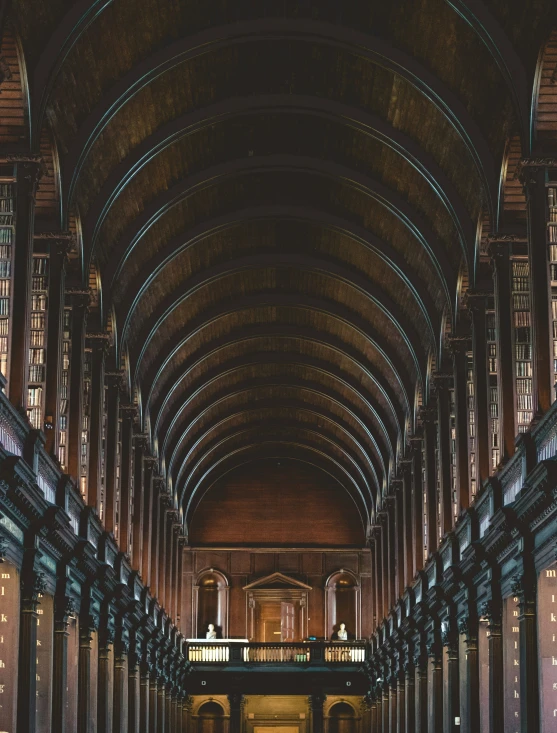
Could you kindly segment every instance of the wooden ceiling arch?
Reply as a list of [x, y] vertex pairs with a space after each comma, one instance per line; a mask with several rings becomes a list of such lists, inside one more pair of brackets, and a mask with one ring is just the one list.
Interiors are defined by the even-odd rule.
[[531, 49], [542, 47], [557, 14], [550, 0], [526, 0], [512, 5], [481, 0], [401, 0], [397, 3], [257, 0], [187, 3], [129, 0], [13, 0], [10, 21], [21, 44], [30, 81], [30, 111], [24, 144], [36, 152], [45, 148], [47, 120], [59, 159], [40, 192], [40, 217], [66, 224], [79, 213], [83, 224], [82, 273], [96, 272], [102, 314], [111, 314], [115, 364], [125, 363], [155, 450], [186, 507], [186, 521], [205, 489], [225, 471], [261, 453], [301, 456], [335, 475], [355, 499], [365, 528], [414, 422], [415, 394], [426, 402], [430, 364], [440, 363], [442, 333], [455, 318], [454, 305], [462, 271], [475, 284], [477, 220], [497, 222], [498, 172], [504, 170], [503, 192], [507, 224], [521, 223], [524, 214], [511, 173], [520, 154], [530, 154], [529, 118], [536, 68], [546, 97], [555, 45], [553, 36], [538, 67]]
[[[383, 485], [385, 473], [373, 453], [369, 454], [354, 434], [344, 426], [333, 422], [326, 412], [313, 409], [301, 402], [281, 400], [277, 402], [261, 400], [261, 404], [228, 413], [217, 422], [210, 424], [207, 429], [196, 438], [196, 433], [189, 437], [184, 430], [166, 468], [173, 479], [173, 485], [178, 486], [183, 476], [191, 470], [191, 466], [202, 460], [209, 450], [205, 443], [210, 445], [222, 440], [228, 433], [227, 426], [231, 425], [236, 428], [235, 422], [241, 425], [254, 423], [262, 435], [266, 434], [269, 428], [262, 422], [262, 418], [272, 421], [271, 431], [280, 427], [297, 428], [301, 425], [314, 425], [320, 435], [343, 451], [365, 480], [365, 486], [371, 502]], [[242, 392], [249, 402], [249, 387]]]
[[[234, 385], [242, 372], [250, 372], [250, 383], [254, 385], [276, 381], [275, 371], [288, 378], [288, 384], [296, 384], [300, 389], [312, 391], [330, 400], [332, 404], [339, 405], [363, 425], [367, 425], [372, 420], [379, 430], [377, 437], [370, 433], [370, 437], [376, 445], [379, 445], [385, 461], [389, 455], [393, 461], [396, 456], [396, 446], [400, 431], [400, 425], [393, 426], [382, 408], [373, 404], [363, 393], [364, 389], [355, 382], [351, 382], [340, 372], [334, 372], [329, 364], [291, 352], [281, 352], [277, 354], [271, 351], [248, 355], [223, 363], [213, 370], [208, 370], [204, 380], [199, 379], [193, 383], [182, 381], [183, 388], [173, 398], [165, 403], [168, 409], [162, 409], [152, 424], [156, 432], [164, 436], [161, 442], [161, 450], [164, 455], [169, 434], [182, 413], [187, 410], [194, 399], [202, 394], [214, 384], [227, 380]], [[315, 380], [317, 375], [326, 377], [328, 382], [336, 386], [336, 391]], [[303, 379], [294, 375], [303, 371]], [[252, 372], [257, 372], [257, 376], [252, 376]], [[309, 381], [310, 374], [314, 381]], [[399, 428], [395, 433], [394, 427]]]
[[[368, 443], [371, 452], [376, 458], [380, 465], [382, 475], [386, 476], [388, 472], [388, 464], [393, 455], [378, 445], [374, 435], [369, 429], [361, 416], [356, 415], [352, 409], [339, 397], [316, 386], [309, 386], [304, 381], [291, 379], [287, 381], [272, 377], [264, 378], [260, 377], [256, 380], [245, 381], [235, 386], [234, 392], [230, 386], [214, 397], [214, 403], [202, 410], [193, 411], [187, 417], [177, 414], [173, 420], [170, 428], [165, 436], [161, 451], [164, 456], [168, 453], [170, 457], [166, 464], [170, 470], [181, 444], [195, 437], [195, 424], [210, 413], [213, 407], [218, 407], [219, 401], [253, 392], [258, 394], [266, 389], [271, 389], [284, 395], [297, 391], [306, 400], [308, 405], [313, 405], [316, 400], [322, 404], [326, 402], [329, 409], [327, 413], [323, 412], [324, 419], [331, 421], [331, 414], [336, 413], [337, 422], [347, 421], [353, 424], [360, 435], [360, 439]], [[212, 431], [216, 428], [212, 426], [208, 430]], [[298, 405], [305, 405], [303, 401]], [[186, 420], [189, 420], [185, 428]]]

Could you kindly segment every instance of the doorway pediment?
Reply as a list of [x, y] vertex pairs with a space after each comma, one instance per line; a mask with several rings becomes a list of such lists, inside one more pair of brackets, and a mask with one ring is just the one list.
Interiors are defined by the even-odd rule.
[[243, 587], [245, 591], [259, 590], [284, 589], [299, 590], [303, 590], [307, 591], [312, 590], [312, 587], [296, 579], [279, 572], [275, 572], [267, 576], [260, 578]]

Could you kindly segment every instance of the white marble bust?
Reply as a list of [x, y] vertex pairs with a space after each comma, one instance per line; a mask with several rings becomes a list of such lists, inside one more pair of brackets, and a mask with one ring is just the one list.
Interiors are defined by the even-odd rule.
[[211, 640], [218, 638], [217, 637], [217, 633], [213, 624], [208, 624], [208, 629], [206, 635], [206, 639]]
[[348, 635], [345, 624], [341, 623], [339, 627], [339, 631], [337, 632], [337, 636], [338, 640], [340, 640], [344, 641], [348, 640]]

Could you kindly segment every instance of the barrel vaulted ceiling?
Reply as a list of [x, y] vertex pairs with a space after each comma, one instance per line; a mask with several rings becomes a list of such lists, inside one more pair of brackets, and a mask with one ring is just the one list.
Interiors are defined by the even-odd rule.
[[497, 227], [500, 176], [507, 142], [513, 136], [524, 155], [530, 151], [530, 114], [537, 50], [544, 41], [554, 3], [543, 0], [351, 0], [13, 0], [16, 31], [26, 58], [32, 147], [38, 151], [48, 124], [58, 150], [63, 227], [78, 217], [82, 236], [81, 267], [84, 279], [94, 265], [102, 285], [104, 314], [113, 313], [117, 359], [126, 364], [161, 463], [188, 523], [200, 497], [224, 473], [261, 455], [291, 456], [325, 469], [351, 493], [366, 526], [415, 420], [416, 394], [425, 395], [429, 364], [439, 360], [441, 336], [454, 320], [459, 276], [474, 284], [479, 220], [487, 218]]

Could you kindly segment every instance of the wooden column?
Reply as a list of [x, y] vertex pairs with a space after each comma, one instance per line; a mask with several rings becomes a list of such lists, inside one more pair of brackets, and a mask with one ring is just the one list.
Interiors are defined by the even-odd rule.
[[442, 661], [441, 656], [442, 652], [442, 648], [438, 641], [435, 641], [428, 646], [428, 672], [431, 676], [431, 682], [429, 703], [428, 708], [428, 733], [444, 733], [443, 728], [443, 680]]
[[166, 720], [166, 733], [174, 733], [173, 726], [173, 693], [172, 695], [173, 686], [171, 682], [168, 682], [166, 686], [166, 696], [165, 700], [166, 704], [165, 716]]
[[141, 702], [140, 698], [141, 694], [140, 688], [141, 684], [140, 671], [140, 654], [139, 641], [133, 636], [128, 655], [128, 728], [126, 733], [140, 733], [140, 718]]
[[493, 272], [496, 316], [498, 381], [498, 408], [500, 433], [501, 463], [514, 455], [516, 430], [515, 415], [515, 383], [513, 367], [513, 333], [512, 310], [510, 242], [502, 238], [492, 237], [489, 241], [489, 250]]
[[411, 520], [412, 532], [412, 577], [423, 568], [423, 532], [422, 509], [422, 436], [416, 436], [410, 439], [411, 447], [412, 481], [411, 509], [412, 521]]
[[484, 481], [488, 480], [490, 473], [489, 393], [488, 385], [489, 381], [487, 349], [487, 329], [486, 316], [488, 293], [479, 291], [469, 290], [466, 295], [466, 305], [470, 313], [472, 328], [472, 342], [474, 370], [476, 433], [476, 447], [477, 487], [479, 492]]
[[156, 458], [152, 456], [144, 456], [143, 485], [143, 531], [140, 537], [143, 543], [142, 564], [142, 579], [146, 586], [154, 589], [153, 573], [154, 567], [152, 555], [153, 547], [154, 508], [155, 502], [153, 479], [155, 468], [158, 462]]
[[415, 733], [416, 710], [415, 693], [415, 667], [408, 651], [404, 667], [405, 689], [405, 726], [404, 733]]
[[428, 733], [428, 701], [427, 678], [427, 657], [422, 652], [418, 645], [414, 659], [415, 665], [415, 733]]
[[[534, 414], [541, 415], [548, 410], [553, 401], [553, 359], [551, 297], [546, 221], [547, 197], [546, 185], [547, 177], [547, 168], [538, 161], [526, 159], [520, 162], [520, 175], [527, 201], [528, 251], [532, 328], [533, 396]], [[552, 162], [557, 166], [557, 161]]]
[[[83, 369], [87, 312], [90, 298], [86, 290], [67, 289], [67, 293], [72, 309], [71, 334], [71, 351], [69, 397], [68, 446], [68, 473], [79, 481], [81, 461], [81, 446], [83, 419], [82, 409], [83, 405]], [[87, 496], [83, 499], [88, 502]]]
[[394, 674], [389, 681], [388, 690], [389, 707], [388, 722], [388, 729], [389, 733], [397, 733], [397, 680]]
[[447, 733], [460, 733], [460, 725], [455, 725], [455, 719], [460, 718], [460, 690], [459, 667], [458, 640], [458, 636], [450, 631], [449, 633], [443, 640], [447, 657], [447, 682], [445, 688], [447, 692], [447, 698], [444, 705], [446, 707], [449, 726]]
[[150, 676], [149, 687], [149, 733], [158, 733], [158, 682], [156, 670], [154, 668]]
[[479, 653], [478, 642], [479, 626], [478, 617], [470, 615], [459, 622], [459, 633], [465, 636], [466, 652], [465, 662], [466, 664], [466, 699], [462, 701], [466, 708], [469, 724], [469, 729], [470, 733], [477, 733], [480, 729], [480, 697], [479, 674]]
[[395, 541], [396, 553], [395, 551], [396, 574], [396, 587], [395, 600], [403, 595], [405, 586], [405, 550], [404, 535], [405, 531], [404, 520], [404, 485], [402, 480], [398, 480], [393, 484], [394, 492], [394, 521]]
[[96, 619], [86, 613], [80, 613], [79, 631], [78, 690], [78, 733], [89, 733], [96, 730], [96, 701], [93, 701], [91, 691], [92, 644], [94, 631], [97, 627]]
[[115, 646], [114, 667], [113, 696], [113, 720], [111, 733], [128, 733], [128, 715], [129, 709], [128, 686], [128, 644], [120, 638]]
[[453, 379], [452, 374], [438, 373], [433, 376], [434, 389], [436, 397], [437, 407], [438, 458], [441, 489], [440, 501], [441, 505], [440, 518], [440, 525], [441, 537], [452, 529], [452, 498], [451, 475], [451, 451], [450, 412], [450, 390]]
[[139, 733], [150, 733], [149, 723], [150, 681], [150, 666], [147, 657], [147, 653], [146, 653], [140, 664], [140, 688], [139, 711]]
[[44, 574], [36, 569], [35, 565], [39, 559], [37, 550], [27, 550], [22, 570], [21, 612], [20, 619], [17, 707], [17, 733], [35, 733], [36, 727], [36, 701], [37, 689], [36, 680], [37, 658], [37, 627], [39, 599], [39, 595], [44, 593], [46, 589]]
[[[121, 444], [120, 467], [120, 505], [119, 509], [120, 521], [119, 543], [120, 551], [124, 553], [131, 558], [133, 547], [133, 525], [132, 512], [136, 497], [135, 493], [134, 466], [135, 468], [133, 441], [133, 427], [137, 414], [136, 405], [120, 404], [121, 422]], [[140, 569], [141, 564], [133, 564], [134, 569]]]
[[132, 542], [131, 561], [132, 567], [139, 570], [141, 576], [144, 582], [148, 584], [146, 579], [143, 574], [144, 567], [143, 562], [144, 536], [143, 532], [144, 526], [144, 517], [146, 505], [145, 486], [144, 458], [146, 454], [147, 444], [147, 439], [144, 434], [134, 433], [133, 438], [134, 449], [133, 450], [133, 476], [134, 496], [131, 519], [132, 523]]
[[437, 429], [436, 422], [436, 410], [429, 408], [422, 408], [420, 413], [423, 429], [425, 472], [425, 485], [424, 490], [427, 500], [426, 504], [427, 520], [427, 534], [426, 538], [428, 554], [433, 554], [437, 548], [437, 494], [436, 483], [437, 483], [435, 454], [436, 434]]
[[163, 675], [160, 675], [158, 687], [157, 718], [157, 726], [156, 733], [168, 733], [168, 730], [166, 726], [166, 693], [165, 680]]
[[[228, 697], [230, 708], [230, 712], [229, 733], [241, 733], [242, 729], [243, 694], [239, 693], [230, 693]], [[323, 704], [325, 697], [323, 694], [311, 695], [312, 721], [312, 733], [323, 733]], [[318, 727], [316, 727], [316, 720], [317, 718]]]
[[53, 658], [52, 715], [52, 731], [66, 731], [66, 715], [68, 676], [68, 643], [69, 633], [68, 628], [69, 616], [74, 610], [73, 601], [64, 595], [60, 596], [56, 595], [55, 600], [55, 612]]
[[406, 729], [406, 721], [405, 723], [406, 710], [405, 691], [406, 691], [404, 670], [402, 668], [397, 675], [396, 702], [397, 709], [396, 712], [396, 726], [394, 729], [395, 733], [405, 733]]
[[502, 613], [500, 597], [482, 606], [482, 613], [488, 620], [488, 626], [489, 692], [490, 708], [489, 712], [490, 728], [490, 733], [498, 733], [504, 730], [504, 679], [503, 656], [502, 623]]
[[402, 522], [401, 522], [403, 542], [403, 591], [412, 581], [414, 573], [413, 568], [413, 530], [412, 523], [413, 519], [412, 510], [412, 460], [405, 460], [401, 462], [401, 468], [402, 486], [401, 490], [402, 512]]
[[158, 587], [157, 596], [161, 605], [166, 609], [167, 608], [166, 595], [166, 589], [167, 572], [169, 559], [168, 554], [169, 546], [167, 514], [172, 505], [172, 502], [169, 495], [166, 491], [166, 487], [160, 484], [159, 505], [159, 549], [158, 553], [159, 557], [159, 564]]
[[396, 578], [397, 569], [396, 546], [395, 513], [395, 497], [391, 495], [386, 497], [387, 533], [388, 570], [388, 577], [389, 600], [387, 612], [394, 606], [397, 598], [396, 587], [397, 589]]
[[98, 660], [98, 691], [97, 714], [97, 727], [98, 733], [112, 733], [113, 707], [113, 680], [111, 672], [113, 644], [114, 640], [113, 632], [110, 629], [106, 628], [107, 624], [106, 620], [101, 623], [104, 628], [100, 635], [100, 642]]
[[469, 349], [469, 337], [453, 337], [448, 340], [453, 359], [455, 407], [456, 444], [457, 481], [457, 494], [459, 506], [459, 512], [468, 507], [470, 502], [470, 482], [468, 440], [468, 409], [467, 386], [467, 353]]
[[152, 511], [151, 515], [146, 515], [151, 517], [150, 525], [151, 537], [151, 552], [152, 556], [151, 563], [151, 575], [150, 586], [153, 594], [159, 599], [159, 576], [160, 570], [159, 566], [160, 550], [160, 541], [161, 529], [160, 522], [161, 508], [160, 493], [164, 483], [163, 479], [158, 476], [155, 476], [152, 483], [153, 488]]
[[70, 235], [49, 235], [49, 281], [46, 378], [45, 387], [45, 435], [46, 439], [45, 448], [49, 455], [56, 457], [59, 440], [59, 406], [61, 379], [62, 331], [65, 294], [65, 275], [67, 255], [71, 240]]
[[32, 271], [35, 199], [38, 184], [41, 173], [41, 158], [37, 156], [21, 156], [14, 159], [16, 171], [15, 196], [15, 245], [13, 249], [12, 308], [13, 325], [11, 338], [8, 393], [12, 403], [21, 413], [25, 410], [27, 403], [28, 370]]
[[380, 525], [376, 525], [374, 529], [373, 541], [374, 545], [374, 565], [375, 587], [376, 619], [376, 626], [379, 626], [380, 622], [383, 617], [383, 598], [382, 575], [382, 538], [381, 540], [382, 531]]
[[[102, 477], [102, 457], [104, 402], [104, 384], [105, 362], [109, 340], [108, 334], [102, 333], [88, 333], [87, 338], [91, 344], [92, 352], [91, 378], [90, 443], [88, 493], [88, 504], [96, 509], [100, 515]], [[104, 516], [100, 518], [104, 521]]]
[[106, 398], [106, 429], [105, 452], [105, 510], [104, 523], [106, 529], [119, 539], [119, 526], [117, 514], [117, 496], [119, 491], [118, 466], [119, 442], [120, 400], [123, 389], [123, 372], [105, 372]]
[[537, 620], [536, 608], [537, 604], [536, 572], [533, 563], [524, 573], [514, 577], [512, 592], [519, 600], [519, 609], [520, 663], [521, 733], [540, 733], [540, 717], [539, 702], [540, 698]]

